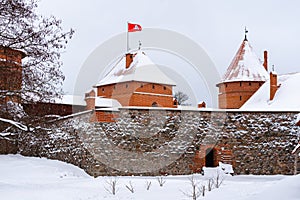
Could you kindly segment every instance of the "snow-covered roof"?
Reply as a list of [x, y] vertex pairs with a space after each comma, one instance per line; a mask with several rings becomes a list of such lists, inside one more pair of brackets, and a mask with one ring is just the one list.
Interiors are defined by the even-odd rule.
[[122, 105], [117, 100], [109, 98], [96, 97], [95, 100], [95, 107], [98, 108], [113, 108], [122, 107]]
[[248, 41], [249, 40], [244, 40], [232, 61], [225, 74], [223, 77], [222, 82], [244, 81], [265, 81], [269, 79], [268, 73], [263, 66], [261, 62], [253, 50], [251, 46]]
[[155, 65], [145, 53], [140, 50], [134, 53], [133, 52], [134, 57], [132, 62], [128, 69], [126, 69], [126, 56], [124, 55], [120, 61], [116, 63], [116, 64], [112, 69], [96, 86], [101, 86], [111, 84], [124, 82], [131, 81], [136, 81], [153, 83], [171, 85], [176, 85], [176, 83], [161, 71], [157, 65]]
[[240, 109], [243, 110], [256, 110], [260, 111], [264, 110], [277, 111], [300, 111], [300, 94], [299, 90], [300, 80], [300, 73], [292, 73], [294, 74], [278, 75], [278, 85], [281, 85], [276, 92], [273, 100], [271, 101], [269, 100], [270, 96], [270, 84], [269, 80], [263, 84], [260, 88]]
[[83, 96], [73, 95], [63, 95], [61, 99], [55, 99], [55, 102], [53, 103], [59, 104], [72, 105], [76, 105], [85, 106], [86, 104], [85, 100], [84, 102], [84, 98]]

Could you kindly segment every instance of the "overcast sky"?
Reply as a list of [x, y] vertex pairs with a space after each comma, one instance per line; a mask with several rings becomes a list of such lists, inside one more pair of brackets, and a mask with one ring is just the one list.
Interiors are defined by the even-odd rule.
[[[296, 0], [253, 0], [249, 1], [239, 0], [208, 0], [204, 1], [200, 0], [117, 0], [41, 0], [38, 10], [44, 15], [53, 15], [63, 20], [63, 24], [66, 29], [74, 28], [76, 32], [67, 49], [63, 56], [64, 65], [63, 70], [66, 76], [64, 88], [67, 93], [72, 94], [76, 78], [81, 67], [91, 52], [100, 45], [114, 36], [126, 32], [126, 25], [127, 21], [140, 24], [144, 28], [149, 28], [168, 29], [183, 34], [200, 45], [208, 53], [221, 75], [225, 72], [242, 41], [244, 36], [244, 27], [246, 26], [249, 31], [248, 36], [249, 41], [259, 57], [261, 58], [264, 50], [269, 50], [269, 64], [275, 65], [275, 69], [279, 74], [300, 71], [300, 38], [300, 25], [299, 21], [300, 17], [300, 1]], [[124, 52], [126, 46], [124, 40]]]

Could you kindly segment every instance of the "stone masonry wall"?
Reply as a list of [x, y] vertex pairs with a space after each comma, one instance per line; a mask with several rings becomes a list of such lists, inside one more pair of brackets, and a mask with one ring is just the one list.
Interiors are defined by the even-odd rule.
[[[198, 171], [204, 164], [202, 156], [206, 156], [200, 152], [208, 147], [216, 149], [216, 160], [232, 162], [236, 174], [294, 174], [295, 157], [291, 152], [298, 142], [299, 127], [294, 126], [296, 113], [264, 112], [226, 112], [190, 111], [147, 109], [121, 109], [116, 123], [89, 123], [91, 114], [82, 115], [77, 117], [56, 122], [44, 129], [40, 129], [30, 133], [20, 133], [18, 140], [18, 152], [24, 155], [45, 157], [65, 161], [76, 165], [84, 169], [93, 176], [110, 175], [151, 175], [174, 174], [189, 174]], [[230, 158], [224, 158], [224, 152], [230, 152]]]

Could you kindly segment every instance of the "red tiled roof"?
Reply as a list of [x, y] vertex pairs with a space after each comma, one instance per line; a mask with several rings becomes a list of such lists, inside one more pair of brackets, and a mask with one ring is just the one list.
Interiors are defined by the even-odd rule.
[[269, 77], [268, 73], [263, 66], [261, 62], [256, 55], [248, 41], [249, 40], [244, 40], [232, 61], [225, 74], [223, 78], [222, 82], [245, 81], [266, 81]]

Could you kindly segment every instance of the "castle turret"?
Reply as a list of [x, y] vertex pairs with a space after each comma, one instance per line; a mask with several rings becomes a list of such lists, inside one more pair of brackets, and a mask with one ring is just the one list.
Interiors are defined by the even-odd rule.
[[245, 34], [245, 38], [227, 70], [221, 82], [216, 85], [219, 89], [219, 108], [224, 109], [237, 109], [241, 107], [260, 87], [268, 78], [267, 67], [267, 53], [264, 54], [265, 62], [264, 67], [254, 52]]

